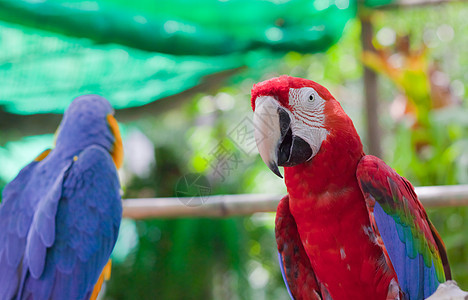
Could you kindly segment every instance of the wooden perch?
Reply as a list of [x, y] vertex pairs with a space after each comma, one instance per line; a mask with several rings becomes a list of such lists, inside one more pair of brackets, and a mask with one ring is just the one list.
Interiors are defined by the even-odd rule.
[[[123, 201], [124, 207], [123, 217], [137, 219], [164, 218], [185, 217], [224, 217], [231, 216], [250, 215], [257, 212], [275, 212], [279, 201], [283, 195], [261, 194], [240, 194], [238, 195], [222, 195], [188, 198], [153, 198], [127, 199]], [[468, 185], [455, 185], [453, 186], [439, 186], [417, 187], [416, 192], [420, 200], [425, 207], [458, 206], [468, 206]]]
[[186, 198], [151, 198], [129, 199], [123, 201], [124, 209], [123, 216], [129, 218], [137, 219], [183, 217], [223, 217], [237, 215], [249, 215], [258, 212], [274, 212], [282, 196], [280, 195], [254, 194], [241, 194], [239, 195], [221, 195], [198, 197], [194, 197], [193, 202], [201, 204], [197, 206], [188, 206]]

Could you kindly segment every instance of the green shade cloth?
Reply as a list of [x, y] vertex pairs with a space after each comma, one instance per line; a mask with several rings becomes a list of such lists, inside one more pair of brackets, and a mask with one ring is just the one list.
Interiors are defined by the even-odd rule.
[[21, 24], [54, 32], [72, 36], [89, 38], [98, 43], [116, 43], [149, 51], [186, 55], [217, 55], [263, 47], [270, 47], [277, 50], [288, 51], [292, 50], [309, 52], [324, 50], [341, 36], [343, 28], [347, 21], [356, 14], [356, 0], [302, 0], [280, 1], [248, 0], [137, 0], [103, 0], [99, 1], [47, 0], [22, 1], [14, 0], [0, 0], [0, 19], [16, 24]]
[[0, 22], [0, 103], [6, 111], [21, 114], [26, 114], [46, 112], [62, 113], [74, 97], [84, 94], [95, 93], [102, 95], [110, 100], [115, 108], [121, 108], [142, 105], [158, 99], [179, 93], [198, 84], [203, 76], [242, 65], [242, 56], [236, 55], [207, 57], [174, 56], [166, 54], [148, 52], [113, 44], [99, 45], [90, 40], [68, 37], [30, 28], [12, 27]]
[[364, 3], [367, 7], [374, 7], [378, 8], [380, 6], [391, 4], [396, 2], [396, 0], [365, 0]]
[[82, 94], [95, 93], [107, 97], [116, 109], [143, 105], [162, 98], [180, 93], [199, 84], [205, 76], [247, 65], [253, 68], [261, 68], [261, 60], [255, 62], [252, 57], [261, 53], [271, 58], [284, 51], [312, 52], [325, 50], [339, 39], [347, 21], [356, 15], [356, 2], [348, 0], [284, 1], [238, 0], [225, 1], [203, 0], [192, 1], [178, 0], [105, 0], [101, 1], [47, 0], [0, 0], [0, 109], [16, 114], [62, 113], [73, 98]]

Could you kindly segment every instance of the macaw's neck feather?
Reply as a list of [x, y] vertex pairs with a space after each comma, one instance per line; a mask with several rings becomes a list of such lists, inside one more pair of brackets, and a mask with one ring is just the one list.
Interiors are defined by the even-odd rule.
[[385, 257], [380, 247], [369, 239], [370, 222], [365, 202], [356, 177], [356, 169], [364, 154], [361, 141], [351, 121], [334, 99], [326, 101], [324, 126], [328, 133], [326, 139], [322, 142], [319, 152], [308, 162], [292, 167], [285, 167], [285, 181], [289, 196], [289, 208], [294, 219], [305, 250], [318, 280], [324, 283], [333, 299], [361, 299], [363, 295], [372, 295], [372, 299], [386, 299], [394, 272], [389, 268], [376, 268], [385, 264]]
[[110, 152], [113, 146], [115, 139], [111, 132], [107, 127], [106, 121], [104, 118], [103, 124], [98, 124], [93, 128], [96, 130], [88, 130], [88, 132], [84, 132], [82, 127], [66, 123], [66, 127], [60, 130], [59, 135], [56, 141], [56, 145], [55, 149], [60, 151], [66, 156], [72, 156], [76, 155], [86, 148], [92, 145], [98, 145]]
[[305, 163], [292, 167], [285, 167], [285, 179], [289, 194], [294, 198], [300, 199], [312, 194], [320, 194], [330, 190], [334, 190], [338, 186], [343, 187], [356, 182], [355, 174], [357, 165], [364, 154], [361, 141], [350, 118], [344, 112], [339, 104], [336, 100], [329, 100], [325, 108], [325, 127], [328, 131], [327, 137], [323, 142], [319, 151], [312, 159]]

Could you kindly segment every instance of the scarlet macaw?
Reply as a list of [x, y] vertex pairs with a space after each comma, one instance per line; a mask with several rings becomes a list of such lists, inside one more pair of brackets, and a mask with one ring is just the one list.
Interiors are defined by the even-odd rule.
[[286, 76], [282, 76], [253, 85], [251, 103], [254, 111], [255, 137], [260, 154], [263, 160], [274, 173], [282, 177], [277, 166], [284, 166], [284, 176], [288, 194], [281, 200], [277, 210], [276, 223], [276, 237], [282, 274], [291, 297], [295, 299], [420, 299], [428, 297], [437, 289], [438, 285], [451, 277], [444, 244], [416, 196], [413, 186], [377, 157], [364, 154], [362, 144], [351, 120], [327, 89], [313, 81]]
[[31, 300], [58, 299], [89, 299], [100, 274], [107, 262], [117, 239], [122, 213], [120, 186], [116, 168], [120, 167], [123, 157], [122, 142], [117, 123], [113, 116], [113, 110], [107, 99], [94, 95], [87, 95], [76, 98], [68, 108], [59, 127], [55, 148], [51, 150], [47, 150], [32, 162], [21, 170], [17, 177], [4, 188], [0, 212], [0, 299], [26, 299]]

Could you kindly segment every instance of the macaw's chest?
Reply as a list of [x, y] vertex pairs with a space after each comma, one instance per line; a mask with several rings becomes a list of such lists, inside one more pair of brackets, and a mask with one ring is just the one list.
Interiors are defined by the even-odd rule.
[[290, 198], [290, 210], [295, 219], [301, 240], [318, 280], [328, 291], [334, 300], [347, 299], [386, 299], [389, 285], [394, 275], [393, 271], [388, 269], [382, 249], [373, 242], [373, 237], [367, 210], [360, 190], [350, 188], [338, 196], [327, 193], [308, 198]]

